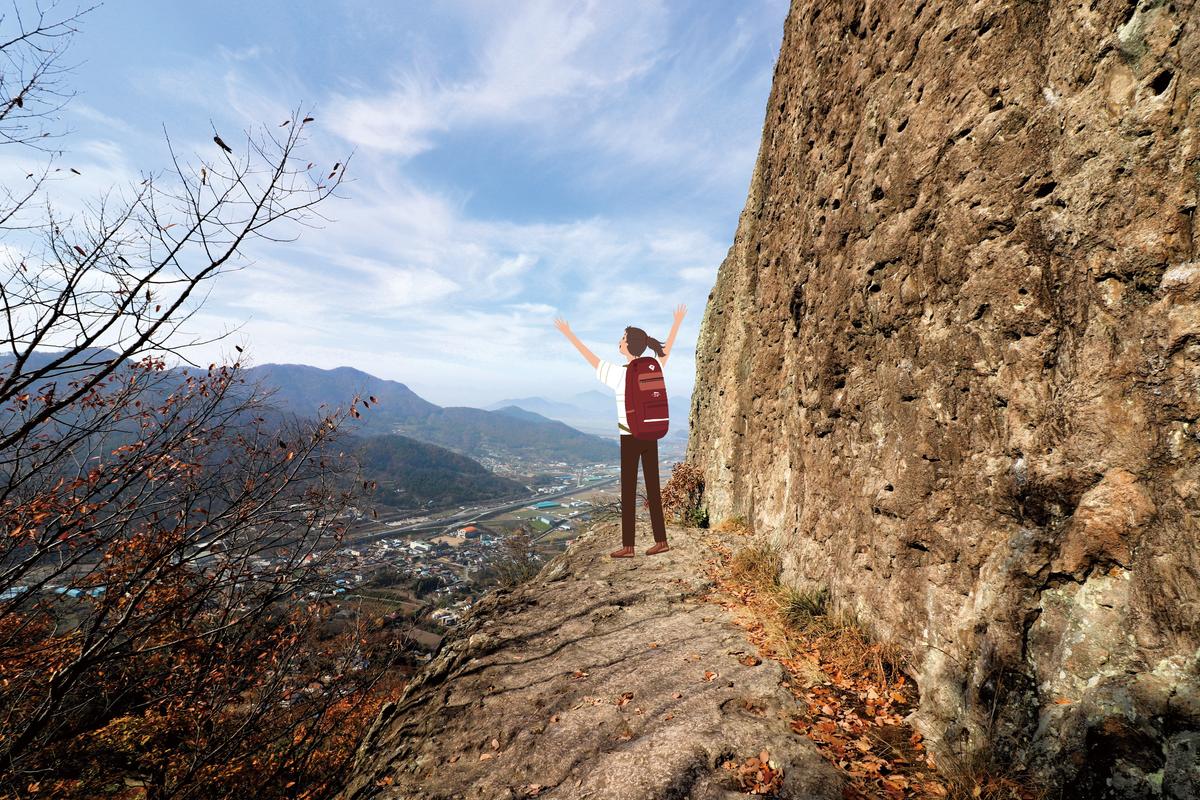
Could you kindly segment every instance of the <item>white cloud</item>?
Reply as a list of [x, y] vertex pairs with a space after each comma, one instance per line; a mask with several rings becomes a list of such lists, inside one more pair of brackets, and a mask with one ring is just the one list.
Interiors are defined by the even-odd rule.
[[256, 59], [266, 54], [272, 52], [270, 48], [257, 44], [239, 48], [229, 48], [223, 45], [218, 45], [217, 51], [220, 56], [231, 61], [244, 61]]
[[699, 282], [704, 283], [710, 286], [715, 282], [719, 265], [719, 262], [708, 266], [686, 268], [679, 270], [678, 274], [681, 280], [692, 282]]
[[105, 113], [81, 101], [74, 100], [67, 107], [69, 112], [73, 115], [102, 125], [112, 131], [119, 132], [124, 135], [135, 135], [135, 130], [129, 123], [124, 120]]
[[[475, 219], [444, 197], [378, 176], [363, 181], [354, 197], [329, 210], [342, 220], [256, 260], [251, 266], [221, 278], [206, 312], [210, 320], [246, 321], [245, 331], [260, 361], [290, 361], [329, 367], [347, 364], [405, 383], [435, 403], [479, 405], [527, 387], [528, 370], [519, 366], [535, 359], [546, 386], [562, 393], [593, 389], [591, 372], [553, 326], [553, 317], [565, 314], [578, 334], [603, 357], [616, 358], [616, 341], [624, 325], [635, 324], [662, 339], [668, 335], [673, 307], [685, 301], [698, 313], [709, 285], [667, 280], [722, 248], [700, 230], [651, 220], [594, 218], [557, 223]], [[682, 394], [691, 383], [692, 366], [681, 339], [673, 365]]]
[[636, 2], [566, 2], [543, 0], [510, 7], [507, 3], [482, 19], [496, 20], [496, 26], [485, 31], [474, 74], [463, 80], [444, 81], [415, 65], [399, 72], [389, 92], [366, 96], [334, 95], [328, 109], [336, 133], [354, 144], [400, 156], [411, 156], [434, 147], [436, 133], [454, 128], [489, 123], [533, 122], [568, 115], [572, 106], [594, 107], [604, 101], [604, 94], [648, 71], [654, 63], [667, 17], [660, 3]]
[[[598, 355], [614, 359], [621, 328], [631, 323], [665, 339], [677, 303], [691, 308], [674, 352], [672, 394], [685, 392], [695, 371], [690, 348], [718, 265], [725, 256], [758, 144], [763, 107], [784, 9], [747, 8], [735, 24], [713, 31], [730, 14], [702, 5], [665, 10], [660, 3], [540, 1], [514, 4], [473, 2], [438, 7], [462, 15], [455, 42], [421, 41], [423, 30], [407, 31], [403, 62], [378, 86], [349, 68], [333, 82], [310, 87], [306, 73], [255, 48], [215, 50], [216, 57], [157, 75], [158, 86], [208, 112], [232, 145], [237, 124], [271, 124], [291, 114], [288, 98], [318, 97], [305, 158], [328, 165], [359, 145], [341, 195], [319, 208], [332, 219], [319, 230], [302, 230], [298, 241], [281, 245], [255, 240], [246, 249], [252, 263], [217, 280], [210, 301], [188, 327], [204, 335], [244, 321], [240, 340], [259, 360], [356, 367], [407, 383], [436, 403], [484, 404], [497, 397], [528, 394], [529, 362], [537, 362], [539, 382], [563, 394], [595, 388], [591, 372], [551, 323], [561, 313]], [[532, 202], [508, 219], [500, 202], [475, 213], [471, 177], [446, 177], [409, 158], [450, 142], [467, 147], [480, 135], [546, 164], [557, 197], [574, 191], [583, 210], [573, 214]], [[86, 180], [75, 185], [93, 196], [120, 176], [136, 177], [121, 147], [93, 136], [75, 149]], [[180, 152], [211, 152], [206, 123], [189, 141], [175, 141]], [[116, 130], [117, 122], [90, 108], [80, 116]], [[409, 57], [408, 40], [416, 41], [420, 59]], [[598, 186], [608, 193], [595, 201], [587, 194]]]

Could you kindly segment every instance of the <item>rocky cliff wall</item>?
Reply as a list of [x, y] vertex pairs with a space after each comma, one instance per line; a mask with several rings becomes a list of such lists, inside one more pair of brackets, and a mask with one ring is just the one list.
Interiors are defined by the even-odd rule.
[[917, 723], [946, 749], [1029, 766], [1073, 796], [1194, 796], [1200, 781], [1200, 267], [1195, 246], [1200, 110], [1200, 10], [1191, 2], [1092, 0], [1088, 2], [845, 2], [792, 3], [747, 204], [706, 309], [698, 349], [688, 460], [703, 469], [710, 517], [742, 515], [784, 551], [788, 580], [830, 586], [833, 598], [905, 650], [923, 692]]

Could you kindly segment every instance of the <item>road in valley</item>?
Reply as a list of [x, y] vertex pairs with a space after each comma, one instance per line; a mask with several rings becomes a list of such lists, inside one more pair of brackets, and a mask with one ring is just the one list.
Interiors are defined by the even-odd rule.
[[493, 517], [543, 501], [561, 498], [617, 483], [620, 476], [613, 476], [555, 492], [537, 494], [520, 499], [482, 508], [473, 507], [450, 516], [434, 520], [429, 519], [407, 525], [390, 526], [374, 520], [359, 528], [348, 532], [345, 544], [349, 546], [365, 544], [382, 539], [395, 537], [399, 534], [416, 532], [426, 534], [417, 538], [429, 539], [447, 533], [456, 528], [478, 521]]

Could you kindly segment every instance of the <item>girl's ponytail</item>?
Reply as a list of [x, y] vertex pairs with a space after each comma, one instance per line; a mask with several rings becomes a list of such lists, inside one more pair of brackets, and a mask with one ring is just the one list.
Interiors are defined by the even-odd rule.
[[661, 359], [665, 354], [665, 349], [663, 343], [647, 334], [644, 330], [629, 325], [625, 330], [627, 347], [634, 356], [641, 356], [648, 346]]

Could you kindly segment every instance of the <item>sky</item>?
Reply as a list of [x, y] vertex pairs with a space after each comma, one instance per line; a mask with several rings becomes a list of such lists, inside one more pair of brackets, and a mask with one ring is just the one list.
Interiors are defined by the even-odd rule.
[[[251, 241], [239, 268], [217, 278], [184, 329], [201, 336], [230, 330], [228, 338], [191, 352], [195, 361], [228, 359], [237, 343], [247, 364], [300, 363], [326, 368], [348, 366], [404, 383], [431, 403], [483, 407], [502, 399], [536, 395], [555, 399], [602, 387], [588, 364], [552, 324], [559, 314], [599, 357], [620, 362], [617, 343], [627, 324], [665, 341], [678, 303], [688, 307], [665, 375], [671, 396], [687, 397], [695, 379], [694, 349], [705, 305], [745, 201], [787, 9], [787, 0], [658, 3], [645, 0], [420, 3], [353, 0], [190, 3], [110, 0], [84, 15], [67, 52], [64, 84], [76, 93], [61, 113], [63, 162], [82, 175], [62, 191], [96, 195], [171, 167], [166, 143], [215, 159], [214, 128], [233, 146], [302, 108], [311, 115], [302, 152], [318, 165], [349, 161], [341, 188], [320, 206], [327, 220], [290, 242]], [[0, 180], [23, 178], [39, 156], [30, 152], [0, 160]]]

